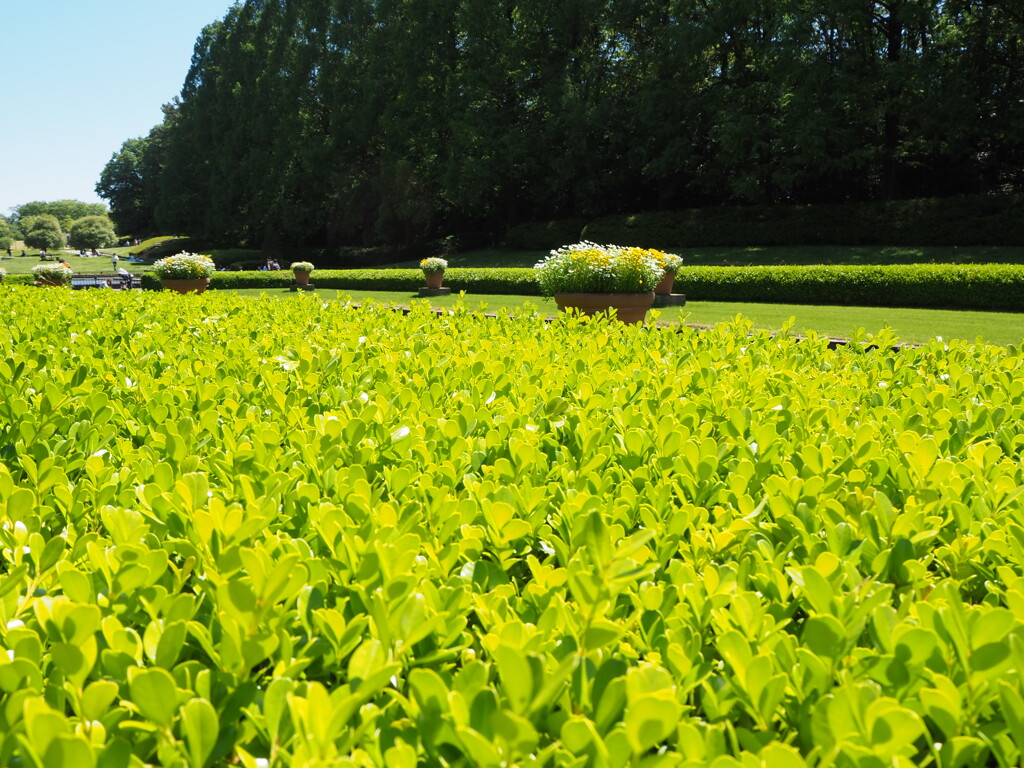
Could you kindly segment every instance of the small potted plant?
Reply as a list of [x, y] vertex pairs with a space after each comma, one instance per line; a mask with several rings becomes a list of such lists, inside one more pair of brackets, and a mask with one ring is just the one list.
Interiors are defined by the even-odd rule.
[[552, 251], [546, 259], [536, 265], [540, 286], [545, 294], [554, 297], [560, 310], [576, 309], [586, 316], [615, 309], [618, 321], [631, 324], [641, 322], [654, 301], [654, 288], [661, 278], [662, 270], [660, 262], [644, 249], [591, 243], [584, 241]]
[[651, 252], [659, 261], [663, 271], [661, 280], [655, 288], [654, 291], [656, 295], [671, 295], [674, 282], [676, 275], [682, 264], [682, 258], [675, 254], [666, 253], [652, 250]]
[[41, 264], [32, 268], [32, 272], [35, 277], [35, 286], [62, 286], [66, 284], [71, 280], [73, 273], [72, 269], [60, 262], [51, 264]]
[[431, 257], [421, 260], [420, 267], [424, 274], [426, 282], [428, 288], [435, 289], [439, 289], [442, 283], [444, 272], [447, 267], [447, 261], [439, 257]]
[[300, 261], [291, 263], [291, 268], [293, 272], [296, 282], [300, 286], [305, 287], [309, 285], [309, 278], [311, 273], [315, 268], [312, 263], [304, 261]]
[[204, 293], [216, 268], [211, 256], [182, 252], [159, 260], [154, 265], [154, 270], [164, 289], [184, 294], [189, 292]]

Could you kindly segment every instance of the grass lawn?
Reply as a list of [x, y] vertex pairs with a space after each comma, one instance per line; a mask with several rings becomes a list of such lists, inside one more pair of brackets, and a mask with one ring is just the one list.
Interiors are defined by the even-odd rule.
[[[859, 328], [873, 333], [888, 327], [903, 341], [915, 343], [925, 342], [938, 336], [947, 339], [981, 340], [999, 345], [1020, 344], [1024, 339], [1024, 314], [1010, 313], [892, 308], [714, 302], [690, 302], [685, 307], [658, 309], [660, 320], [710, 325], [726, 321], [741, 315], [751, 320], [755, 328], [777, 330], [790, 318], [796, 318], [792, 330], [797, 333], [812, 330], [823, 335], [845, 338], [855, 335]], [[236, 293], [254, 296], [265, 295], [290, 299], [315, 297], [334, 299], [348, 297], [356, 301], [376, 300], [381, 302], [406, 305], [422, 301], [440, 308], [454, 307], [461, 298], [456, 295], [419, 299], [415, 293], [393, 292], [324, 290], [303, 294], [277, 289], [239, 289]], [[558, 311], [552, 298], [502, 295], [468, 295], [462, 300], [470, 310], [525, 312], [530, 311], [552, 316]]]
[[[802, 246], [796, 247], [702, 248], [670, 248], [669, 250], [682, 256], [686, 265], [733, 266], [757, 265], [848, 264], [970, 263], [1024, 263], [1024, 247], [890, 247], [868, 246]], [[547, 251], [527, 251], [507, 249], [486, 249], [460, 253], [447, 258], [451, 267], [532, 267], [547, 255]], [[418, 267], [419, 259], [386, 265], [395, 268]]]
[[[83, 257], [66, 252], [56, 252], [65, 259], [75, 273], [112, 273], [116, 272], [112, 265], [110, 254], [118, 253], [120, 260], [118, 267], [133, 273], [140, 273], [151, 269], [151, 263], [128, 262], [127, 257], [127, 249], [104, 249], [101, 257]], [[15, 256], [10, 259], [5, 258], [0, 261], [0, 267], [6, 270], [8, 274], [22, 274], [31, 273], [32, 268], [40, 264], [53, 264], [55, 261], [40, 261], [37, 251], [25, 257]]]

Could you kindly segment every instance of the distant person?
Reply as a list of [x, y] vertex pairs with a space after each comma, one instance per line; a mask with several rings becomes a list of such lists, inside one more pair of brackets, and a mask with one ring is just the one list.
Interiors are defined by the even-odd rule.
[[127, 271], [123, 268], [118, 268], [117, 272], [120, 277], [120, 284], [122, 289], [128, 289], [131, 287], [131, 283], [132, 275]]
[[21, 256], [24, 257], [26, 256], [26, 251], [23, 249], [22, 248]]
[[111, 256], [112, 267], [116, 273], [118, 270], [118, 266], [119, 258], [116, 253]]
[[46, 260], [48, 259], [48, 255], [45, 249], [45, 248], [41, 250], [39, 254], [40, 260]]
[[8, 258], [12, 258], [12, 250], [10, 246], [8, 246], [6, 250], [7, 256]]

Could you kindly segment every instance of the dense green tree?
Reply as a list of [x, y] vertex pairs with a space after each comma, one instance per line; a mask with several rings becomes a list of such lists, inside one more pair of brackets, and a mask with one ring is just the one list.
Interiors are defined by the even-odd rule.
[[1024, 16], [1014, 4], [992, 0], [444, 0], [247, 0], [200, 34], [179, 103], [149, 138], [124, 143], [100, 183], [118, 222], [132, 212], [163, 229], [273, 248], [278, 242], [413, 244], [450, 233], [500, 231], [520, 221], [740, 202], [795, 203], [1024, 190]]
[[46, 213], [24, 217], [19, 221], [24, 235], [24, 241], [29, 247], [50, 250], [56, 250], [65, 246], [65, 236], [56, 216]]
[[72, 224], [68, 233], [68, 244], [75, 249], [93, 249], [115, 245], [118, 241], [113, 222], [106, 216], [87, 216], [76, 221]]
[[160, 193], [166, 153], [167, 137], [177, 115], [178, 101], [163, 106], [164, 120], [152, 129], [147, 136], [126, 140], [104, 168], [96, 187], [97, 194], [107, 200], [111, 206], [110, 216], [121, 233], [142, 236], [157, 231], [156, 211], [160, 202]]

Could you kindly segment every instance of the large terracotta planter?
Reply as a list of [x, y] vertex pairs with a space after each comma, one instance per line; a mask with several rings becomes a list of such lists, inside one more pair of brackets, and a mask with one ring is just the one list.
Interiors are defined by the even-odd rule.
[[665, 271], [662, 278], [653, 291], [657, 295], [671, 295], [674, 281], [676, 276], [676, 272]]
[[585, 315], [590, 316], [607, 311], [612, 308], [616, 309], [617, 319], [623, 323], [634, 324], [644, 321], [648, 310], [654, 302], [654, 291], [643, 293], [626, 293], [612, 294], [590, 293], [557, 293], [553, 296], [560, 311], [575, 308]]
[[436, 289], [441, 287], [443, 279], [444, 271], [428, 273], [424, 272], [426, 283], [428, 288]]
[[310, 272], [301, 270], [294, 270], [294, 276], [297, 284], [301, 286], [308, 286], [309, 280]]
[[164, 289], [182, 294], [193, 293], [201, 294], [206, 291], [210, 283], [210, 278], [187, 279], [172, 279], [162, 278], [161, 283]]

